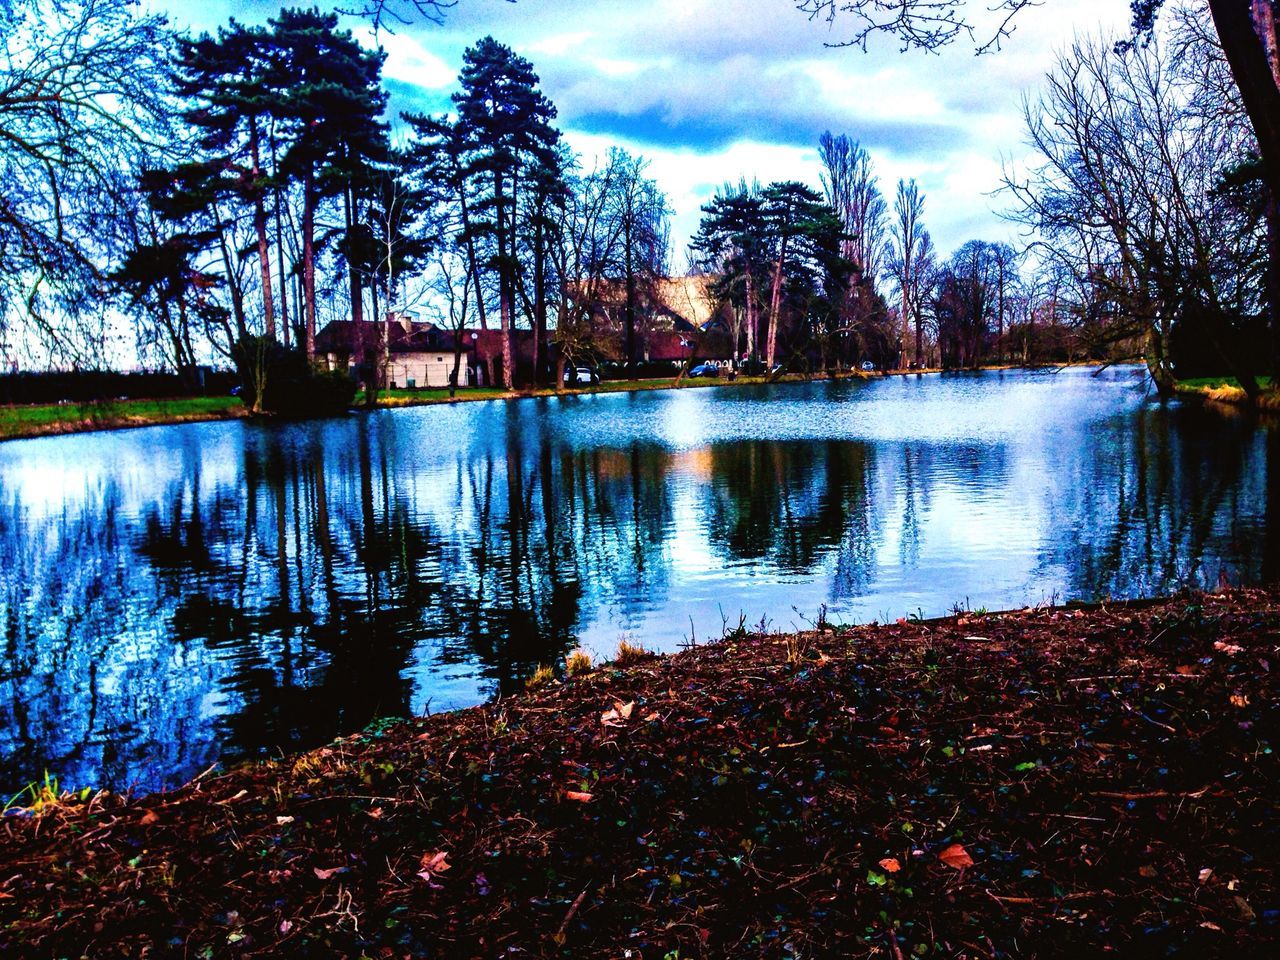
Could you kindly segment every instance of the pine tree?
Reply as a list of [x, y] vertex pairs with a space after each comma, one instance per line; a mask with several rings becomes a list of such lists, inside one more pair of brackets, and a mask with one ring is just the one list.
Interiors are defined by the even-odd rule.
[[174, 72], [175, 92], [193, 103], [184, 113], [184, 120], [198, 131], [197, 145], [204, 157], [175, 169], [174, 176], [192, 196], [211, 204], [226, 195], [252, 206], [262, 287], [264, 326], [267, 337], [275, 338], [275, 313], [267, 225], [266, 197], [272, 186], [273, 171], [263, 169], [263, 129], [278, 103], [265, 78], [270, 39], [263, 28], [242, 26], [233, 19], [214, 36], [207, 33], [194, 40], [180, 40]]
[[[270, 21], [273, 61], [269, 85], [280, 94], [277, 117], [287, 126], [285, 151], [281, 161], [282, 170], [302, 184], [302, 273], [306, 354], [313, 354], [316, 329], [316, 211], [325, 197], [341, 198], [349, 249], [355, 250], [359, 206], [372, 178], [371, 170], [388, 159], [387, 127], [382, 118], [388, 97], [379, 84], [384, 53], [365, 50], [348, 31], [337, 30], [337, 15], [311, 10], [286, 9]], [[359, 332], [363, 297], [359, 265], [349, 256], [353, 319]]]
[[559, 133], [552, 125], [557, 110], [537, 88], [539, 80], [530, 63], [488, 36], [466, 51], [460, 79], [462, 90], [453, 97], [457, 109], [463, 176], [488, 183], [473, 210], [471, 230], [476, 236], [490, 235], [495, 243], [489, 265], [497, 274], [503, 342], [503, 375], [508, 387], [516, 384], [516, 366], [512, 337], [514, 301], [519, 274], [517, 210], [521, 193], [535, 168], [554, 165]]

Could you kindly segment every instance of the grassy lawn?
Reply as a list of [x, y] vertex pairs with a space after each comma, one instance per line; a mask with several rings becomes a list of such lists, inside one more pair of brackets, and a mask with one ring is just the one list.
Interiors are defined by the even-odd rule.
[[101, 429], [228, 418], [243, 415], [243, 405], [237, 397], [195, 397], [155, 400], [132, 400], [13, 406], [0, 406], [0, 440]]
[[[1248, 405], [1248, 398], [1236, 379], [1231, 377], [1213, 377], [1209, 378], [1193, 378], [1178, 381], [1175, 388], [1178, 395], [1199, 397], [1210, 401], [1235, 405]], [[1256, 408], [1262, 410], [1280, 412], [1280, 392], [1270, 377], [1258, 377], [1259, 385], [1263, 392], [1257, 399]]]
[[[1188, 388], [1192, 390], [1217, 389], [1228, 387], [1239, 389], [1239, 382], [1233, 377], [1210, 377], [1208, 378], [1194, 378], [1178, 380], [1179, 388]], [[1273, 389], [1273, 382], [1271, 377], [1262, 376], [1257, 378], [1260, 386], [1265, 390]]]

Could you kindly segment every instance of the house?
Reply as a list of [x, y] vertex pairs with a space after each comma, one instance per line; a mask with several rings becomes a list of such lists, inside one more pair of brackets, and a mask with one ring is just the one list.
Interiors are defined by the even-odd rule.
[[[637, 312], [635, 326], [635, 360], [639, 362], [682, 364], [694, 354], [701, 359], [729, 361], [734, 352], [732, 332], [732, 306], [718, 302], [713, 290], [717, 277], [706, 275], [656, 278], [640, 282], [637, 288]], [[570, 284], [569, 299], [590, 297], [593, 323], [613, 333], [610, 339], [618, 343], [618, 355], [610, 359], [621, 359], [626, 299], [626, 283], [616, 278]]]
[[[379, 381], [390, 389], [448, 388], [454, 370], [455, 354], [455, 333], [430, 323], [416, 321], [407, 316], [392, 314], [382, 323], [364, 323], [358, 327], [351, 321], [334, 321], [316, 335], [316, 357], [333, 370], [345, 370], [364, 380], [361, 369], [383, 369]], [[503, 356], [502, 333], [496, 329], [464, 329], [458, 333], [460, 348], [458, 386], [485, 386], [505, 382], [502, 373]], [[513, 336], [516, 360], [523, 366], [532, 366], [534, 334], [528, 330], [515, 330]]]
[[[360, 367], [385, 367], [379, 380], [389, 388], [441, 388], [449, 385], [454, 369], [454, 334], [428, 323], [415, 322], [406, 316], [393, 316], [383, 323], [356, 324], [351, 321], [334, 321], [316, 335], [316, 358], [324, 361], [330, 370], [348, 370], [360, 377]], [[464, 348], [459, 371], [459, 387], [472, 383], [468, 351]]]

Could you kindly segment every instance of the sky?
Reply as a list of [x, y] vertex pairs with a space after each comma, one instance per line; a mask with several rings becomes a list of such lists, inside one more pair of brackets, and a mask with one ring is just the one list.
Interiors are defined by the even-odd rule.
[[[818, 136], [825, 130], [847, 134], [870, 151], [885, 196], [891, 197], [898, 178], [918, 180], [926, 196], [925, 224], [944, 255], [969, 239], [1017, 241], [1018, 229], [999, 217], [1001, 166], [1026, 162], [1020, 107], [1024, 96], [1034, 96], [1056, 52], [1076, 34], [1124, 30], [1130, 17], [1126, 0], [1050, 0], [1023, 13], [1001, 51], [975, 57], [973, 43], [960, 40], [940, 53], [900, 52], [898, 43], [883, 38], [868, 50], [829, 47], [848, 33], [809, 19], [788, 0], [459, 0], [441, 25], [422, 23], [374, 36], [354, 18], [346, 22], [389, 53], [384, 74], [394, 110], [446, 111], [466, 47], [488, 34], [531, 60], [559, 114], [559, 127], [587, 164], [614, 144], [650, 159], [650, 171], [672, 201], [675, 265], [682, 266], [688, 239], [697, 229], [701, 208], [721, 184], [745, 177], [763, 182], [791, 178], [819, 186]], [[211, 30], [232, 16], [249, 23], [264, 21], [281, 7], [266, 0], [148, 0], [179, 26]], [[988, 0], [970, 0], [980, 15]]]

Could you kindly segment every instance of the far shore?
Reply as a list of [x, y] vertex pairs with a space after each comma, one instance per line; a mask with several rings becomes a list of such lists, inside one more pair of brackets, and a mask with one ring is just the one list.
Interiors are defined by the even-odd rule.
[[[250, 416], [238, 397], [190, 397], [163, 399], [137, 399], [0, 406], [0, 441], [135, 428], [245, 419]], [[935, 375], [948, 372], [933, 367], [916, 370], [852, 371], [813, 375], [789, 374], [772, 381], [762, 376], [607, 381], [589, 387], [521, 389], [513, 390], [479, 387], [461, 388], [451, 397], [447, 388], [382, 391], [373, 407], [364, 406], [362, 396], [358, 396], [354, 412], [430, 405], [561, 396], [575, 396], [675, 389], [763, 385], [769, 383], [800, 383], [858, 379], [871, 381], [882, 377]], [[1075, 367], [1103, 366], [1102, 362], [1090, 361], [1065, 364], [1023, 365], [1017, 364], [985, 365], [976, 372], [1006, 370], [1047, 370]], [[1228, 402], [1238, 402], [1229, 388], [1206, 398]], [[1205, 395], [1203, 390], [1180, 391], [1187, 395]], [[1280, 397], [1276, 398], [1276, 408], [1280, 410]]]

